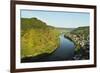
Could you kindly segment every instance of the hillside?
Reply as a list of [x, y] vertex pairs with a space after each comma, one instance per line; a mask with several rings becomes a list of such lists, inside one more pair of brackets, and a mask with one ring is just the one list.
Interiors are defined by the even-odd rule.
[[53, 52], [59, 45], [59, 34], [58, 30], [53, 27], [47, 26], [48, 25], [44, 22], [36, 18], [21, 18], [21, 58], [30, 57], [32, 57], [37, 56], [41, 54], [48, 53], [48, 54]]
[[87, 38], [89, 35], [89, 27], [87, 26], [85, 27], [79, 27], [72, 31], [71, 34], [74, 34], [81, 38], [84, 38], [82, 39], [87, 40]]
[[77, 54], [85, 57], [82, 57], [86, 59], [89, 58], [89, 26], [84, 26], [86, 27], [79, 27], [70, 32], [65, 34], [65, 38], [66, 37], [73, 41], [76, 46], [75, 49], [76, 56]]

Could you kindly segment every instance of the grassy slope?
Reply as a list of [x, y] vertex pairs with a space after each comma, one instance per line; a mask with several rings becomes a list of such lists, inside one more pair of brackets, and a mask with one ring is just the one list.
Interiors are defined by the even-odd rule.
[[36, 56], [44, 53], [50, 53], [54, 51], [59, 45], [59, 34], [58, 30], [53, 27], [47, 26], [45, 22], [42, 21], [37, 19], [38, 18], [21, 18], [21, 58], [28, 57]]

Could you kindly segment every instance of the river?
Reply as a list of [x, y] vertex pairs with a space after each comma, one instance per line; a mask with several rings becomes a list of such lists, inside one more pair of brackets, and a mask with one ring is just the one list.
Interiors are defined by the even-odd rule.
[[60, 44], [59, 48], [55, 49], [57, 50], [55, 51], [51, 54], [46, 56], [33, 58], [23, 60], [22, 62], [36, 62], [49, 61], [61, 61], [68, 60], [72, 60], [72, 59], [74, 55], [74, 50], [75, 46], [73, 42], [68, 39], [64, 37], [64, 34], [61, 34], [59, 38], [60, 38]]

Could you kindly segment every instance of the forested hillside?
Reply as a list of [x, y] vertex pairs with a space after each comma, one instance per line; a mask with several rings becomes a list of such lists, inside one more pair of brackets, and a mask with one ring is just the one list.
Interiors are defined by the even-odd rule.
[[76, 55], [74, 56], [78, 55], [76, 56], [82, 56], [82, 59], [88, 59], [89, 57], [89, 26], [85, 26], [87, 27], [79, 27], [75, 29], [69, 33], [66, 33], [65, 36], [66, 37], [73, 41], [75, 45], [76, 45], [75, 50]]

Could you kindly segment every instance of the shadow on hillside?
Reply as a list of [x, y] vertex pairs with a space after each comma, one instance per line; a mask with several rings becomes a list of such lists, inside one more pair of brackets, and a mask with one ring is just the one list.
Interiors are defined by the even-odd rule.
[[45, 58], [49, 55], [51, 54], [45, 53], [43, 54], [41, 54], [34, 57], [26, 57], [21, 59], [21, 63], [30, 62], [37, 62], [46, 61]]

